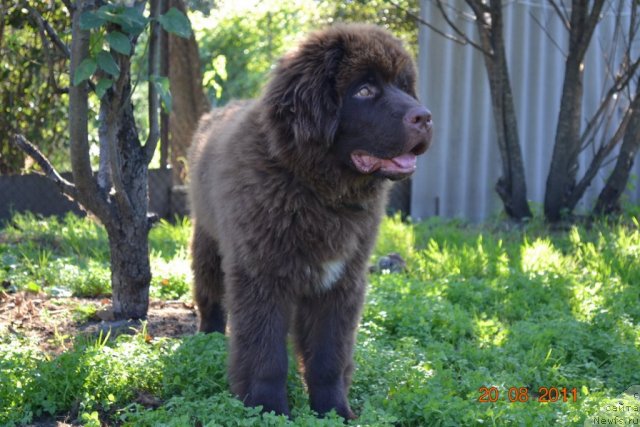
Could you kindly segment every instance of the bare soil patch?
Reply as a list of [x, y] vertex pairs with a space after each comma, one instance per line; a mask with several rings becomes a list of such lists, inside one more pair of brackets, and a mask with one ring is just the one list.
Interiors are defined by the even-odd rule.
[[[86, 335], [97, 335], [101, 330], [105, 331], [111, 329], [117, 333], [129, 333], [142, 330], [140, 322], [121, 322], [113, 321], [109, 308], [111, 303], [110, 298], [96, 299], [71, 297], [67, 298], [57, 298], [41, 294], [26, 292], [8, 293], [0, 291], [0, 336], [10, 333], [32, 339], [44, 352], [58, 354], [69, 348], [77, 336]], [[196, 313], [194, 305], [180, 301], [151, 300], [146, 325], [146, 333], [152, 337], [178, 337], [196, 333]]]

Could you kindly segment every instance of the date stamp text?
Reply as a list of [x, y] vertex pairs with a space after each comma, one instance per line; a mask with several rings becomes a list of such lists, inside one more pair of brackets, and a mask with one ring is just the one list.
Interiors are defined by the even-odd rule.
[[579, 396], [577, 388], [559, 387], [546, 387], [542, 386], [537, 388], [537, 393], [532, 392], [531, 388], [525, 387], [509, 387], [502, 390], [495, 386], [481, 386], [478, 391], [479, 393], [478, 402], [483, 403], [494, 403], [501, 399], [505, 399], [510, 403], [535, 401], [541, 403], [568, 402], [577, 402]]

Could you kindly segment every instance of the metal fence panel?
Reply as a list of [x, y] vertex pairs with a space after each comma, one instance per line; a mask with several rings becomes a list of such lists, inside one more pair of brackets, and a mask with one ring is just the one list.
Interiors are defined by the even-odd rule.
[[[63, 195], [52, 181], [41, 174], [33, 173], [34, 174], [0, 176], [0, 228], [3, 222], [9, 220], [14, 213], [21, 212], [30, 212], [44, 216], [49, 216], [53, 215], [62, 216], [68, 212], [72, 212], [79, 215], [84, 215], [84, 211], [80, 206]], [[172, 178], [170, 169], [151, 169], [149, 173], [149, 211], [155, 213], [160, 217], [170, 219], [173, 214], [170, 203]], [[62, 173], [65, 179], [72, 180], [71, 173]]]
[[[502, 171], [495, 135], [495, 127], [486, 72], [482, 55], [471, 46], [462, 46], [441, 36], [421, 24], [419, 59], [419, 93], [422, 101], [432, 112], [434, 119], [434, 144], [427, 154], [419, 159], [418, 169], [413, 179], [411, 213], [414, 218], [423, 218], [435, 215], [481, 221], [502, 210], [502, 205], [493, 188]], [[568, 34], [557, 16], [546, 1], [505, 1], [504, 33], [528, 188], [528, 197], [534, 208], [541, 208], [553, 148], [564, 73], [564, 63]], [[606, 58], [614, 41], [615, 14], [613, 9], [618, 2], [608, 2], [585, 59], [584, 92], [584, 121], [595, 111], [604, 92], [609, 77]], [[453, 34], [442, 17], [433, 0], [421, 0], [421, 18], [449, 34]], [[588, 210], [595, 201], [613, 164], [595, 178], [577, 209]], [[456, 17], [457, 24], [477, 40], [477, 31], [463, 0], [448, 0], [449, 4], [459, 10], [468, 12], [467, 19]], [[578, 176], [582, 176], [592, 154], [588, 149], [581, 154]], [[640, 202], [640, 190], [631, 188], [626, 195], [631, 201]], [[633, 186], [640, 171], [640, 167], [636, 161], [632, 174]], [[603, 129], [604, 134], [612, 129]]]

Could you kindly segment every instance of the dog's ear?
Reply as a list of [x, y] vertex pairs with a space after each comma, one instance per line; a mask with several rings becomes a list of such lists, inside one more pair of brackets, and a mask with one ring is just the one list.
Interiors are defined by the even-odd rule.
[[311, 143], [320, 144], [328, 148], [332, 144], [337, 129], [341, 99], [336, 87], [336, 76], [340, 62], [343, 56], [343, 49], [336, 43], [331, 47], [324, 46], [321, 40], [315, 40], [307, 43], [294, 52], [282, 58], [273, 74], [263, 100], [269, 110], [270, 122], [288, 126], [288, 131], [298, 144], [306, 144]]

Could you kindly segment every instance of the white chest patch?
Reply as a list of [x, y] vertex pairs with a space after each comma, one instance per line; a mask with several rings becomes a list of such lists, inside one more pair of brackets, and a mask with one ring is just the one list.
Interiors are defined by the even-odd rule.
[[334, 261], [329, 261], [323, 264], [322, 269], [322, 275], [320, 281], [319, 286], [321, 290], [326, 291], [330, 290], [340, 277], [343, 273], [345, 268], [345, 260], [332, 260]]

